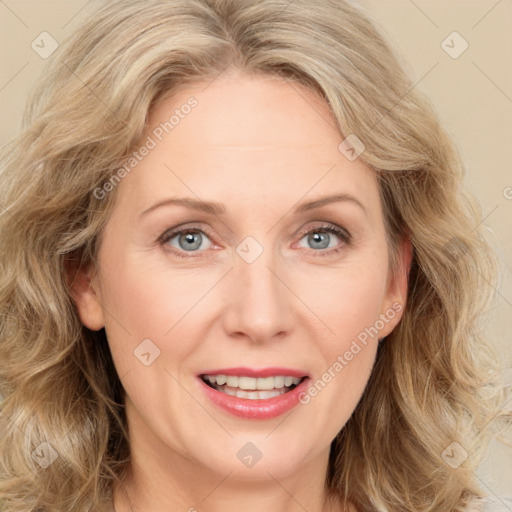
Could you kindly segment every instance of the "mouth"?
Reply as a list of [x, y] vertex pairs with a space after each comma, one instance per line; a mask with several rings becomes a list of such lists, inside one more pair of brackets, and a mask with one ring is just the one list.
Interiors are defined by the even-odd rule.
[[222, 410], [231, 414], [245, 419], [262, 420], [274, 418], [287, 412], [300, 403], [299, 397], [305, 392], [311, 379], [309, 375], [297, 370], [282, 368], [270, 368], [258, 370], [243, 367], [218, 370], [208, 370], [197, 375], [201, 388], [211, 403]]
[[210, 375], [203, 374], [199, 376], [208, 386], [222, 393], [239, 398], [251, 400], [264, 400], [273, 398], [289, 392], [296, 388], [306, 377], [295, 377], [287, 375], [283, 375], [264, 377], [255, 377], [218, 374]]

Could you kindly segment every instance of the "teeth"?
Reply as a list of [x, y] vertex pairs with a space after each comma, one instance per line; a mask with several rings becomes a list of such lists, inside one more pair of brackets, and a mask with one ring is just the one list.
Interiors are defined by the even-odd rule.
[[278, 386], [275, 382], [275, 377], [267, 377], [265, 378], [259, 378], [257, 379], [256, 388], [259, 390], [271, 390], [275, 388], [280, 388], [284, 387], [284, 379], [282, 379], [282, 386]]
[[219, 390], [217, 391], [223, 390], [224, 392], [225, 393], [232, 396], [236, 396], [237, 391], [234, 389], [226, 386], [222, 387], [215, 385], [215, 389]]
[[275, 390], [271, 391], [258, 391], [259, 399], [267, 399], [272, 398], [281, 394], [283, 394], [283, 391], [281, 390]]
[[256, 378], [244, 376], [228, 376], [220, 374], [218, 375], [208, 375], [204, 377], [213, 385], [223, 386], [231, 388], [237, 388], [243, 391], [261, 391], [282, 390], [286, 391], [285, 387], [300, 384], [301, 378], [299, 378], [288, 376], [274, 376], [262, 378]]
[[233, 386], [234, 387], [238, 387], [243, 390], [252, 390], [259, 389], [257, 385], [259, 379], [248, 377], [240, 376], [242, 377], [233, 377], [233, 381], [238, 383]]
[[222, 385], [224, 382], [227, 386], [234, 387], [238, 387], [238, 377], [234, 376], [228, 376], [220, 375], [218, 376], [217, 377], [217, 384]]
[[285, 377], [284, 380], [284, 385], [287, 386], [291, 386], [293, 382], [293, 377]]
[[[281, 388], [285, 386], [285, 383], [286, 377], [281, 376], [277, 376], [273, 378], [274, 382], [274, 384], [273, 382], [275, 388]], [[292, 377], [292, 381], [293, 383], [293, 379]]]
[[247, 391], [236, 388], [232, 388], [227, 386], [222, 386], [214, 385], [216, 390], [222, 392], [235, 397], [255, 400], [262, 399], [267, 399], [279, 396], [287, 391], [286, 388], [278, 389], [270, 391], [271, 390], [257, 391]]

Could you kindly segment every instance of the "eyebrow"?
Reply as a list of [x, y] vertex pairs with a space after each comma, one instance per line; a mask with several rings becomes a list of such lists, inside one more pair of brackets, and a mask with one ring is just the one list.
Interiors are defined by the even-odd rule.
[[[166, 199], [155, 204], [140, 213], [139, 218], [161, 207], [174, 205], [181, 206], [210, 214], [221, 216], [226, 212], [225, 206], [220, 203], [212, 201], [207, 201], [191, 198], [180, 198], [175, 197]], [[357, 205], [366, 213], [366, 209], [358, 199], [349, 194], [343, 193], [324, 197], [305, 203], [303, 203], [296, 207], [294, 211], [295, 214], [302, 213], [336, 202], [350, 202]]]
[[342, 194], [337, 194], [320, 198], [300, 205], [294, 210], [294, 213], [303, 213], [303, 212], [322, 207], [323, 206], [335, 202], [350, 202], [359, 206], [363, 210], [365, 214], [367, 213], [366, 209], [360, 201], [355, 197], [349, 194], [341, 193]]

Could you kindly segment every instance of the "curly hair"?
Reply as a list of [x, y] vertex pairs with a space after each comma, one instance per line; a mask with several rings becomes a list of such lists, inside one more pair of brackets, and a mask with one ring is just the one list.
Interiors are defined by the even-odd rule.
[[[130, 458], [122, 385], [113, 364], [104, 330], [91, 331], [81, 324], [72, 296], [69, 275], [95, 258], [102, 231], [113, 208], [116, 191], [102, 198], [93, 192], [110, 180], [140, 141], [150, 110], [159, 99], [191, 84], [213, 79], [230, 66], [248, 73], [270, 75], [306, 86], [325, 99], [344, 137], [354, 133], [366, 148], [360, 157], [378, 176], [392, 265], [396, 265], [400, 239], [410, 239], [413, 249], [406, 310], [397, 328], [380, 344], [373, 372], [357, 408], [332, 443], [325, 492], [354, 503], [360, 511], [461, 511], [482, 494], [473, 474], [496, 427], [508, 423], [511, 415], [503, 409], [509, 391], [499, 384], [499, 361], [485, 337], [481, 319], [492, 300], [492, 284], [497, 282], [498, 264], [480, 229], [481, 213], [476, 201], [460, 188], [465, 169], [455, 144], [441, 125], [433, 105], [413, 85], [397, 55], [365, 9], [348, 0], [244, 0], [118, 0], [101, 3], [62, 46], [30, 100], [19, 137], [2, 149], [0, 203], [0, 389], [4, 397], [0, 417], [0, 502], [3, 512], [28, 510], [68, 512], [102, 510], [109, 502], [114, 481], [119, 480]], [[467, 452], [467, 459], [456, 470], [446, 463], [442, 453], [455, 442]], [[59, 455], [44, 469], [37, 462], [37, 452]]]

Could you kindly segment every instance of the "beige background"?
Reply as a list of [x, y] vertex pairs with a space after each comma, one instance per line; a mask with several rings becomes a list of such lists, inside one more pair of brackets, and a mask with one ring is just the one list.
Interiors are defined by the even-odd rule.
[[[392, 42], [403, 54], [417, 87], [432, 99], [443, 121], [453, 135], [466, 161], [468, 173], [466, 179], [467, 186], [481, 201], [490, 240], [501, 256], [504, 270], [503, 281], [497, 293], [497, 304], [489, 329], [490, 336], [494, 339], [510, 380], [512, 364], [511, 336], [512, 328], [512, 132], [512, 0], [362, 0], [374, 18], [383, 28]], [[45, 30], [58, 42], [64, 38], [93, 4], [85, 0], [0, 0], [0, 109], [2, 116], [0, 127], [0, 144], [8, 143], [20, 128], [21, 115], [29, 91], [37, 81], [46, 61], [31, 48], [31, 42]], [[477, 473], [482, 486], [491, 494], [512, 496], [512, 448], [493, 442], [489, 455]], [[465, 40], [468, 45], [467, 50], [455, 59], [442, 48], [454, 53], [463, 48]], [[450, 36], [455, 31], [461, 35]]]

